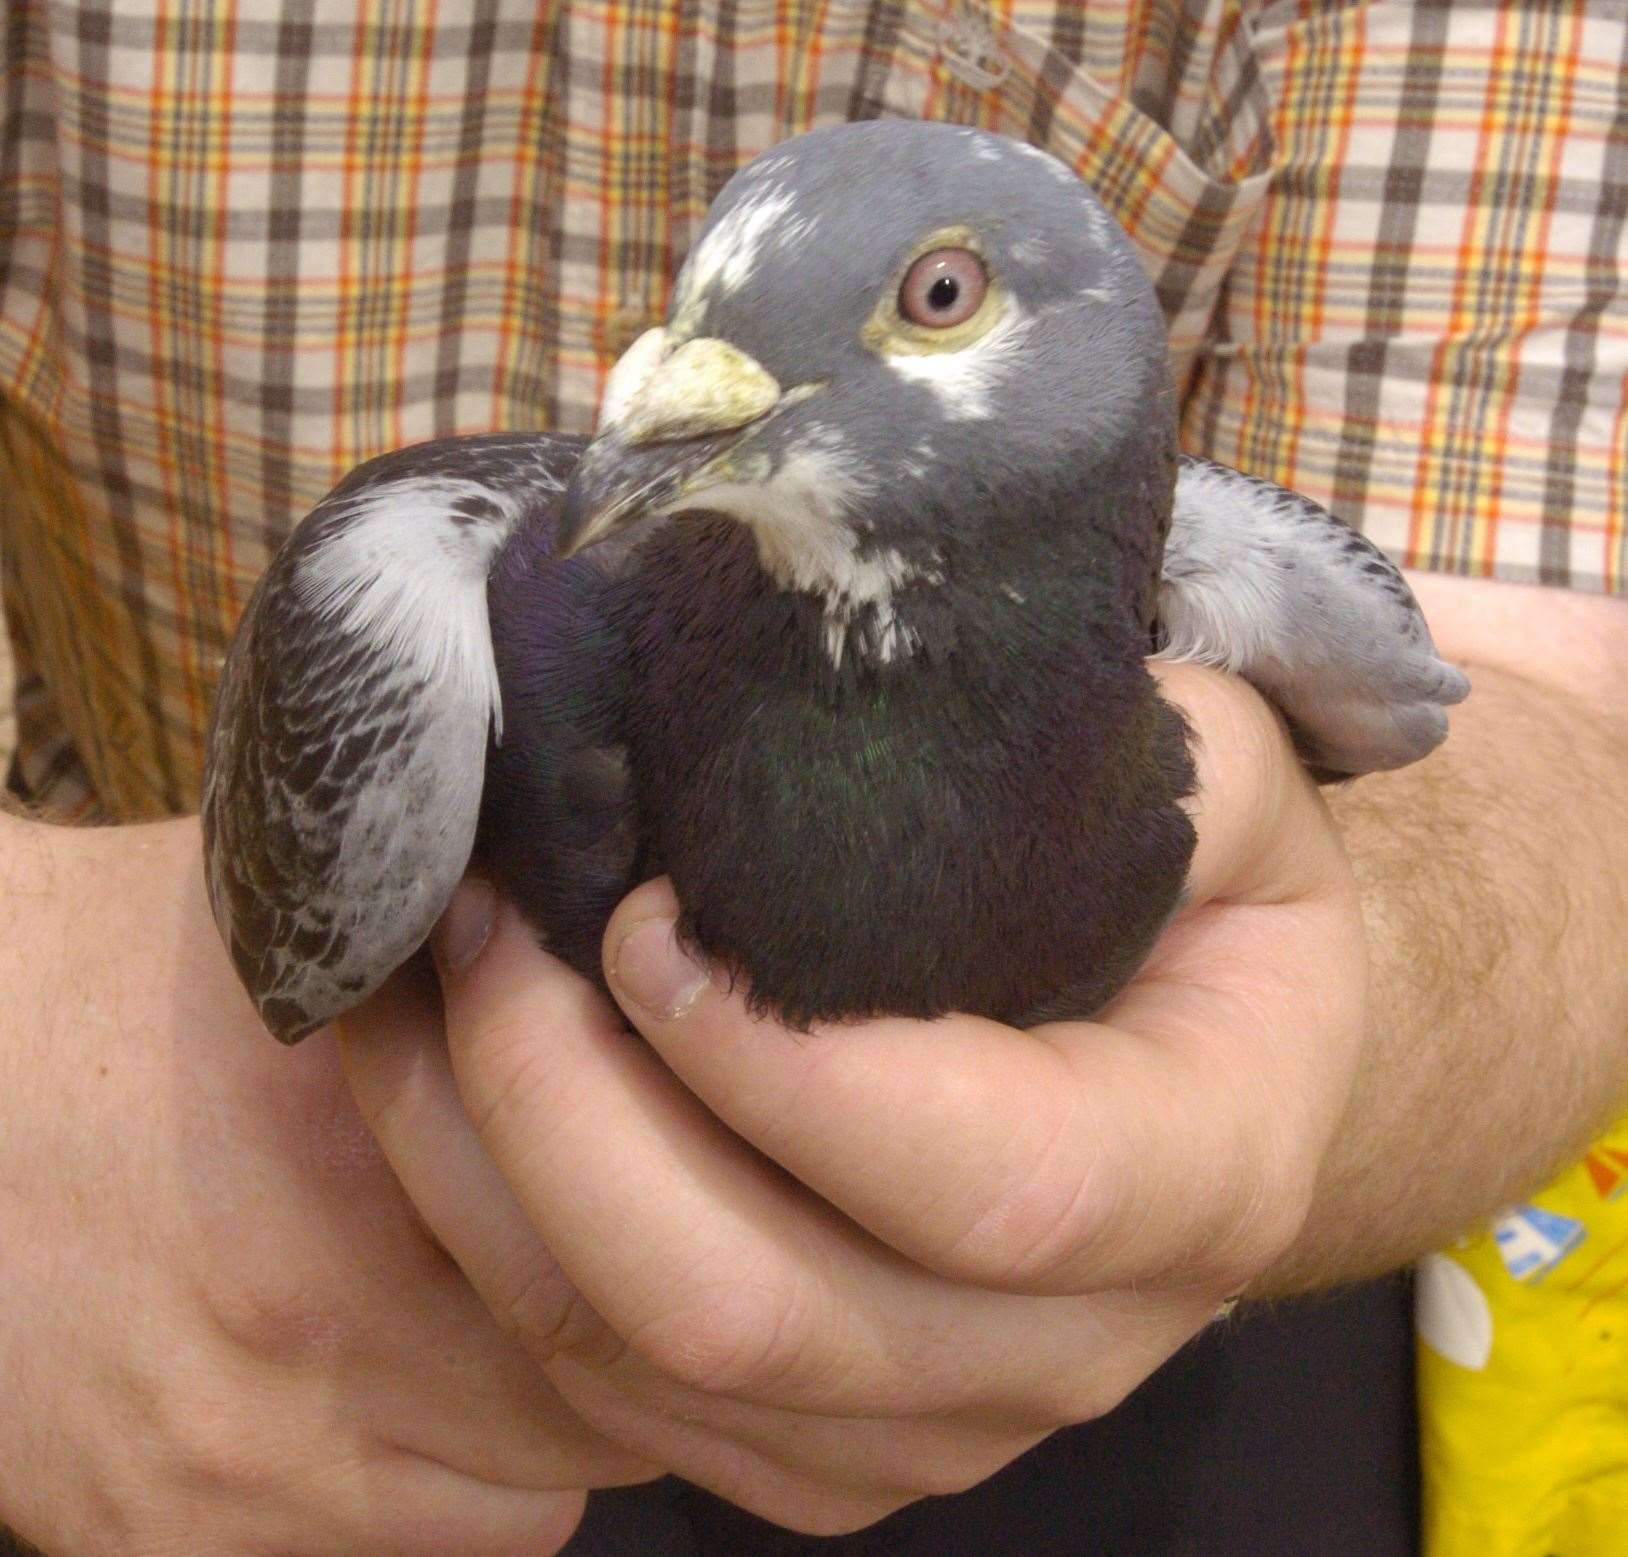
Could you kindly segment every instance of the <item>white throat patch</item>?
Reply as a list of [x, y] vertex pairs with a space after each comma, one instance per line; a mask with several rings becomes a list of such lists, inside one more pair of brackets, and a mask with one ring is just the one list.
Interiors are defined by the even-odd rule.
[[763, 480], [740, 480], [706, 488], [696, 496], [708, 508], [730, 515], [752, 529], [763, 570], [786, 590], [809, 594], [821, 602], [825, 619], [825, 645], [833, 664], [839, 666], [851, 640], [857, 652], [883, 664], [911, 653], [918, 644], [914, 633], [896, 618], [894, 591], [908, 582], [941, 582], [937, 570], [923, 569], [892, 548], [859, 549], [859, 539], [846, 519], [869, 494], [868, 485], [854, 480], [839, 441], [828, 439], [799, 445]]

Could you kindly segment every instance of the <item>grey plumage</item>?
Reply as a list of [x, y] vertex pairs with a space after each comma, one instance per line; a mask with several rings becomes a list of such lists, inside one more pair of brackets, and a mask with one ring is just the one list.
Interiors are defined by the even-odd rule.
[[1212, 665], [1245, 676], [1284, 713], [1306, 763], [1327, 776], [1344, 776], [1404, 766], [1428, 754], [1447, 734], [1446, 707], [1468, 695], [1469, 683], [1461, 671], [1438, 658], [1426, 621], [1401, 573], [1373, 544], [1312, 501], [1296, 493], [1209, 460], [1186, 455], [1181, 462], [1160, 590], [1161, 658]]

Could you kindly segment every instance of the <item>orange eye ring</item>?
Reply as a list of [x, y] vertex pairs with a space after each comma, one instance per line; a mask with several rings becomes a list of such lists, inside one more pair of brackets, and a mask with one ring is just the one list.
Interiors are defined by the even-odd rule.
[[924, 254], [911, 265], [899, 289], [898, 306], [900, 315], [911, 323], [930, 329], [945, 329], [963, 323], [977, 312], [988, 292], [988, 274], [980, 257], [968, 248], [946, 247]]

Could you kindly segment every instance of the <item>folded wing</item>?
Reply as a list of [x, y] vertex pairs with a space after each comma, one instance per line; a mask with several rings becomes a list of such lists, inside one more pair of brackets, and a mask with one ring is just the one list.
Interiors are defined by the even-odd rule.
[[1465, 698], [1470, 685], [1461, 671], [1439, 658], [1419, 606], [1399, 570], [1371, 543], [1318, 505], [1297, 493], [1206, 459], [1182, 457], [1159, 597], [1160, 658], [1214, 665], [1244, 676], [1282, 710], [1304, 759], [1322, 777], [1340, 777], [1402, 766], [1426, 756], [1447, 734], [1446, 707]]
[[254, 592], [230, 651], [214, 709], [203, 799], [206, 874], [215, 918], [240, 976], [271, 1032], [289, 1044], [363, 1000], [423, 943], [468, 863], [479, 816], [488, 737], [501, 729], [502, 711], [488, 625], [487, 579], [494, 560], [515, 532], [549, 515], [582, 448], [581, 440], [506, 434], [436, 441], [386, 455], [352, 472], [293, 533]]

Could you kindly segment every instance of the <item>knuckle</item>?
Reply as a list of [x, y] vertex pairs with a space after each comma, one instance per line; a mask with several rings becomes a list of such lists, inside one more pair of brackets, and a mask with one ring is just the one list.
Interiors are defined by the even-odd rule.
[[583, 1494], [535, 1494], [526, 1508], [499, 1520], [473, 1516], [467, 1508], [449, 1506], [446, 1498], [429, 1496], [420, 1488], [388, 1500], [392, 1513], [386, 1522], [375, 1515], [346, 1550], [410, 1554], [414, 1557], [534, 1557], [559, 1550], [570, 1539], [581, 1519], [585, 1499]]
[[203, 1295], [210, 1316], [217, 1330], [233, 1349], [263, 1365], [291, 1370], [329, 1362], [344, 1353], [352, 1342], [352, 1327], [340, 1310], [308, 1287], [280, 1278], [269, 1280], [245, 1274], [238, 1279], [217, 1280]]
[[1048, 1138], [1032, 1152], [1032, 1164], [1021, 1173], [1003, 1175], [995, 1194], [977, 1207], [934, 1265], [943, 1274], [990, 1288], [1054, 1294], [1072, 1290], [1082, 1253], [1095, 1244], [1114, 1209], [1088, 1159], [1080, 1153], [1078, 1133], [1070, 1127], [1071, 1113], [1053, 1128]]
[[370, 1453], [359, 1432], [332, 1411], [317, 1369], [310, 1389], [289, 1390], [253, 1359], [220, 1359], [217, 1341], [190, 1352], [185, 1367], [169, 1361], [125, 1374], [124, 1385], [141, 1400], [142, 1424], [117, 1502], [104, 1522], [125, 1534], [114, 1550], [162, 1555], [208, 1550], [271, 1549], [270, 1531], [280, 1532], [279, 1549], [332, 1549], [340, 1532], [352, 1537], [368, 1529]]
[[1101, 1219], [1086, 1184], [1080, 1181], [1071, 1192], [1055, 1192], [1027, 1183], [1008, 1192], [983, 1212], [950, 1251], [951, 1274], [987, 1287], [1045, 1293], [1066, 1290], [1081, 1251]]
[[1212, 1243], [1207, 1274], [1223, 1296], [1241, 1291], [1287, 1254], [1300, 1235], [1311, 1210], [1321, 1153], [1281, 1109], [1271, 1128], [1258, 1128], [1259, 1121], [1274, 1117], [1264, 1108], [1246, 1097], [1234, 1111], [1241, 1132], [1247, 1119], [1258, 1124], [1235, 1144], [1232, 1155], [1238, 1169], [1232, 1176], [1239, 1193], [1231, 1212]]
[[544, 1364], [560, 1354], [568, 1354], [593, 1367], [608, 1370], [616, 1368], [628, 1352], [627, 1344], [617, 1335], [581, 1293], [555, 1273], [539, 1269], [500, 1316], [500, 1321], [522, 1342], [529, 1354]]
[[257, 1428], [245, 1418], [235, 1390], [171, 1384], [154, 1400], [152, 1418], [155, 1429], [149, 1441], [166, 1460], [166, 1480], [191, 1494], [237, 1501], [256, 1498], [274, 1483], [279, 1448], [268, 1440], [264, 1423]]
[[541, 1346], [557, 1346], [574, 1318], [573, 1310], [582, 1300], [545, 1247], [527, 1229], [517, 1234], [511, 1233], [502, 1246], [491, 1251], [483, 1291], [488, 1307], [501, 1330], [534, 1350]]
[[976, 1470], [946, 1462], [929, 1462], [910, 1472], [904, 1485], [912, 1498], [955, 1496], [967, 1491], [985, 1481], [999, 1466]]
[[1033, 1378], [1009, 1404], [1005, 1415], [1015, 1433], [1027, 1433], [1034, 1442], [1064, 1427], [1077, 1427], [1082, 1422], [1094, 1422], [1119, 1406], [1154, 1365], [1137, 1374], [1132, 1365], [1119, 1366], [1115, 1363], [1072, 1371], [1064, 1370], [1046, 1378]]
[[494, 1557], [537, 1557], [556, 1552], [569, 1541], [582, 1521], [586, 1503], [585, 1492], [548, 1495], [528, 1522], [529, 1527], [494, 1552]]
[[1218, 1251], [1214, 1264], [1215, 1284], [1228, 1295], [1243, 1290], [1287, 1255], [1299, 1236], [1311, 1208], [1312, 1176], [1308, 1171], [1303, 1182], [1285, 1182], [1263, 1187], [1245, 1203], [1231, 1232]]
[[629, 1345], [668, 1378], [704, 1394], [731, 1396], [764, 1390], [797, 1374], [804, 1363], [803, 1327], [798, 1321], [799, 1300], [784, 1288], [767, 1283], [719, 1283], [692, 1293], [679, 1305], [645, 1323], [627, 1338]]
[[[1029, 1433], [1035, 1441], [1065, 1427], [1096, 1421], [1114, 1412], [1203, 1328], [1217, 1303], [1198, 1295], [1170, 1297], [1129, 1289], [1118, 1295], [1093, 1328], [1099, 1337], [1114, 1336], [1110, 1351], [1087, 1345], [1078, 1361], [1026, 1379], [1006, 1403], [1001, 1418], [1013, 1434]], [[1124, 1327], [1120, 1319], [1134, 1314], [1137, 1323]]]
[[1115, 1374], [1098, 1376], [1087, 1380], [1076, 1381], [1073, 1387], [1054, 1402], [1053, 1415], [1059, 1424], [1072, 1425], [1096, 1421], [1107, 1416], [1119, 1407], [1143, 1380], [1143, 1374], [1128, 1377]]
[[524, 1011], [510, 1007], [482, 1024], [469, 1045], [475, 1063], [467, 1081], [471, 1117], [478, 1134], [484, 1139], [513, 1121], [522, 1127], [541, 1117], [546, 1119], [555, 1071], [547, 1043], [541, 1041], [539, 1024], [528, 1019]]
[[1031, 1437], [997, 1452], [984, 1448], [959, 1454], [945, 1452], [922, 1455], [903, 1472], [899, 1482], [912, 1499], [957, 1495], [979, 1485], [1015, 1459], [1037, 1439]]
[[1035, 1441], [1057, 1430], [1099, 1420], [1117, 1409], [1158, 1363], [1139, 1368], [1135, 1365], [1097, 1367], [1076, 1373], [1065, 1373], [1033, 1384], [1013, 1419], [1031, 1433]]
[[[310, 1466], [309, 1424], [299, 1413], [272, 1408], [267, 1402], [299, 1387], [298, 1380], [334, 1376], [344, 1371], [358, 1344], [358, 1325], [338, 1303], [299, 1281], [297, 1275], [247, 1269], [236, 1272], [217, 1270], [195, 1290], [204, 1321], [214, 1332], [186, 1367], [153, 1372], [140, 1387], [146, 1399], [155, 1452], [165, 1457], [172, 1482], [213, 1499], [277, 1495]], [[336, 1499], [346, 1485], [345, 1454], [329, 1431], [327, 1469]]]

